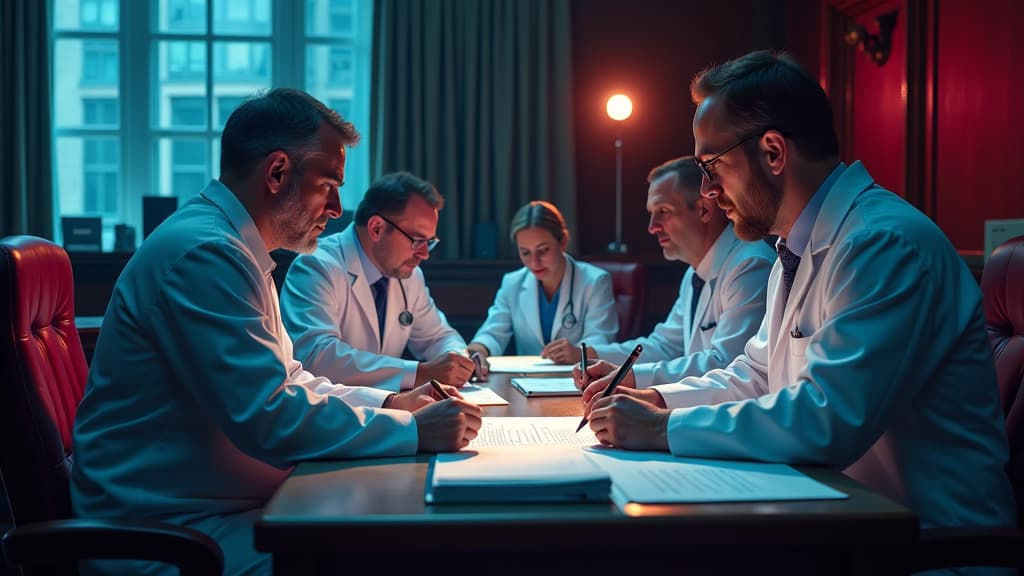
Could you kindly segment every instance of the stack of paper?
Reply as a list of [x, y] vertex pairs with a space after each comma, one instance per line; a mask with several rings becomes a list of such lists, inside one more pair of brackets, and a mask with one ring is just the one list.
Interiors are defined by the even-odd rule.
[[492, 356], [487, 359], [490, 372], [510, 374], [561, 374], [572, 375], [573, 365], [556, 364], [549, 359], [545, 359], [538, 356]]
[[482, 447], [475, 450], [438, 454], [432, 464], [427, 487], [426, 502], [435, 504], [446, 503], [573, 502], [608, 501], [610, 495], [611, 477], [592, 462], [577, 446], [516, 447], [504, 446], [500, 447]]

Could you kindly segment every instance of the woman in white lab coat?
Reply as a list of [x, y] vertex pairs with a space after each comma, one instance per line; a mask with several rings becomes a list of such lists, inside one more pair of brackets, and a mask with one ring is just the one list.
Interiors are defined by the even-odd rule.
[[[609, 273], [601, 268], [575, 260], [565, 252], [569, 239], [569, 233], [563, 217], [556, 207], [545, 201], [532, 201], [517, 211], [510, 226], [510, 236], [525, 267], [505, 275], [485, 321], [468, 346], [469, 350], [483, 356], [504, 354], [509, 341], [514, 337], [516, 355], [545, 355], [545, 351], [558, 349], [557, 343], [564, 340], [576, 346], [582, 341], [589, 343], [607, 343], [617, 335], [618, 323]], [[552, 356], [552, 360], [559, 362], [559, 358]]]

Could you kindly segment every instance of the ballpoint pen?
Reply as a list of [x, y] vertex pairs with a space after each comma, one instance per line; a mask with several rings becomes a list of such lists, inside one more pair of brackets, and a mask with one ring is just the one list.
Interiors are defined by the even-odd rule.
[[[601, 398], [607, 397], [611, 394], [628, 372], [642, 350], [642, 345], [638, 344], [629, 355], [625, 362], [621, 365], [609, 384], [602, 393]], [[576, 431], [578, 433], [588, 422], [588, 418], [584, 415]]]
[[581, 342], [580, 346], [581, 352], [580, 368], [581, 374], [581, 380], [584, 384], [588, 383], [588, 375], [586, 370], [587, 362], [587, 347], [585, 343]]
[[438, 381], [434, 379], [430, 379], [429, 382], [436, 392], [440, 395], [442, 399], [447, 399], [451, 396], [446, 392]]

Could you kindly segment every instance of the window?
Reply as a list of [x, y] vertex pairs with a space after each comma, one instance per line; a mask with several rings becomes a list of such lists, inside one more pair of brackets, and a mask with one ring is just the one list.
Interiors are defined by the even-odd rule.
[[178, 196], [183, 203], [219, 175], [219, 134], [231, 112], [253, 93], [280, 85], [305, 89], [355, 123], [364, 141], [348, 154], [342, 204], [353, 210], [369, 183], [369, 71], [373, 0], [61, 0], [53, 0], [53, 95], [55, 146], [55, 225], [61, 216], [102, 216], [105, 249], [112, 249], [114, 225], [124, 223], [141, 230], [142, 195]]

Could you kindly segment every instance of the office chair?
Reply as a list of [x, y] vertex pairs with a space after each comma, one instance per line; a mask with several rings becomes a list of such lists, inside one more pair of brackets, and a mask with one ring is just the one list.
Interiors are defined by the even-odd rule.
[[71, 519], [70, 476], [72, 461], [72, 429], [78, 404], [83, 396], [88, 370], [74, 319], [73, 277], [69, 257], [62, 248], [44, 239], [30, 236], [12, 236], [0, 240], [0, 361], [0, 473], [14, 526], [3, 534], [0, 551], [7, 566], [22, 567], [22, 573], [76, 574], [77, 559], [123, 559], [165, 562], [177, 566], [183, 575], [205, 576], [223, 573], [223, 554], [215, 541], [197, 530], [163, 523], [140, 523], [93, 519]]
[[588, 260], [589, 263], [604, 269], [611, 274], [619, 326], [619, 330], [615, 341], [624, 341], [640, 336], [643, 329], [647, 314], [647, 274], [646, 267], [640, 262]]
[[[1024, 524], [1024, 398], [1024, 281], [1024, 236], [1008, 240], [993, 251], [982, 272], [981, 286], [986, 323], [995, 361], [1000, 397], [1006, 419], [1006, 428], [1010, 451], [1009, 472], [1016, 499], [1018, 525]], [[917, 570], [922, 570], [960, 566], [1009, 566], [1024, 570], [1024, 529], [959, 527], [923, 529], [919, 543]]]

